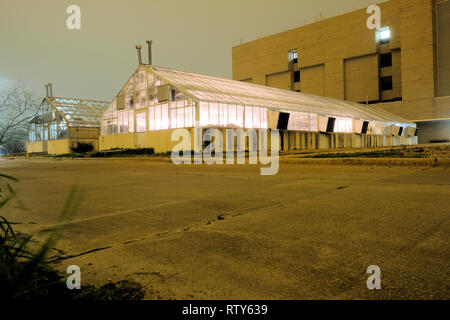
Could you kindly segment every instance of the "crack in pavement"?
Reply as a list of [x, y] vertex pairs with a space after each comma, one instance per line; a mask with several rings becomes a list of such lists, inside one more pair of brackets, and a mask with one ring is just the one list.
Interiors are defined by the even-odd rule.
[[108, 247], [96, 248], [92, 249], [81, 253], [72, 255], [64, 256], [59, 257], [48, 261], [50, 263], [55, 263], [69, 259], [78, 257], [92, 253], [105, 250], [112, 248], [112, 246], [106, 246]]

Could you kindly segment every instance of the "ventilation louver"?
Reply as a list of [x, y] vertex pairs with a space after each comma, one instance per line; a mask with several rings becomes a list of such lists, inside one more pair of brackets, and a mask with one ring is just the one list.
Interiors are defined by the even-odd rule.
[[157, 94], [158, 102], [163, 102], [168, 100], [169, 89], [168, 85], [161, 85], [157, 87]]
[[117, 95], [116, 102], [116, 108], [117, 110], [121, 110], [125, 109], [125, 96], [123, 95], [119, 95], [118, 97]]

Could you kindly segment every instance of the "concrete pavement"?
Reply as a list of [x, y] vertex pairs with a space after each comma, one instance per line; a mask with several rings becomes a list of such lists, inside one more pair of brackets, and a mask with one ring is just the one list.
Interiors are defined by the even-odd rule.
[[[450, 172], [448, 168], [307, 165], [281, 163], [278, 176], [259, 176], [259, 166], [176, 166], [169, 163], [140, 160], [17, 160], [0, 160], [0, 172], [20, 178], [20, 183], [14, 184], [20, 198], [29, 209], [25, 211], [9, 207], [3, 215], [22, 224], [17, 226], [20, 231], [33, 234], [55, 224], [71, 186], [77, 184], [86, 196], [76, 216], [64, 225], [64, 233], [57, 245], [60, 257], [72, 257], [60, 261], [57, 266], [62, 270], [75, 263], [82, 268], [82, 281], [98, 285], [124, 279], [137, 281], [145, 285], [148, 299], [286, 299], [449, 298], [450, 226]], [[371, 291], [366, 288], [366, 267], [376, 264], [382, 268], [382, 290]]]

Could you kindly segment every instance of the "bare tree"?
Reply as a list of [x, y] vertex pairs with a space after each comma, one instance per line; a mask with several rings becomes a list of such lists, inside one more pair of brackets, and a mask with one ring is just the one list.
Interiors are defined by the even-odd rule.
[[7, 150], [9, 152], [23, 152], [25, 149], [25, 143], [28, 133], [28, 120], [36, 113], [38, 105], [38, 101], [29, 90], [28, 91], [22, 83], [16, 83], [5, 88], [0, 88], [0, 147]]

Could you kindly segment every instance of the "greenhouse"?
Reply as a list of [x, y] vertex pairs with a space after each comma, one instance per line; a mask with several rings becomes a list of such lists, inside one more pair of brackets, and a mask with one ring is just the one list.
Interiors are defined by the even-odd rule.
[[27, 144], [27, 153], [59, 154], [70, 153], [72, 148], [77, 146], [78, 142], [92, 145], [93, 149], [98, 151], [98, 139], [100, 132], [100, 122], [101, 116], [108, 105], [108, 102], [55, 97], [47, 95], [41, 103], [35, 116], [29, 120], [29, 138]]
[[352, 147], [385, 146], [416, 144], [416, 124], [371, 106], [242, 82], [180, 71], [167, 68], [141, 64], [117, 95], [102, 116], [102, 132], [100, 140], [100, 149], [152, 147], [158, 152], [170, 151], [177, 142], [171, 142], [171, 134], [175, 128], [193, 128], [196, 122], [203, 128], [279, 129], [281, 133], [280, 150]]

